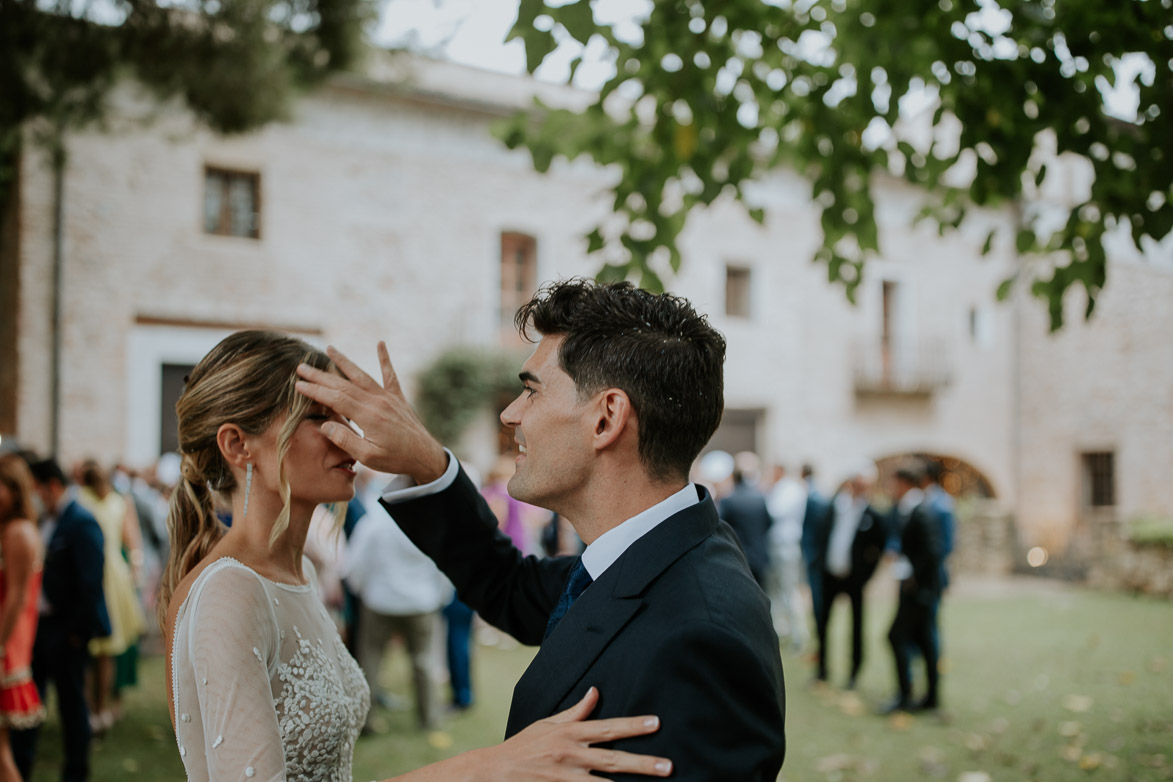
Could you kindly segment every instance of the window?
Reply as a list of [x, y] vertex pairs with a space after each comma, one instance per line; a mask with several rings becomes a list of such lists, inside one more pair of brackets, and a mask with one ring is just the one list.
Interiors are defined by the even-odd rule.
[[750, 293], [751, 281], [751, 272], [749, 268], [731, 265], [726, 265], [725, 314], [732, 317], [750, 318], [751, 314], [751, 297]]
[[537, 287], [537, 258], [535, 238], [521, 233], [503, 232], [501, 236], [501, 284], [500, 321], [503, 326], [511, 326], [516, 311], [533, 296]]
[[260, 174], [207, 167], [205, 171], [204, 214], [204, 229], [206, 233], [257, 239], [260, 234]]
[[1114, 452], [1091, 452], [1082, 454], [1083, 492], [1084, 505], [1091, 508], [1110, 507], [1116, 505], [1114, 467]]

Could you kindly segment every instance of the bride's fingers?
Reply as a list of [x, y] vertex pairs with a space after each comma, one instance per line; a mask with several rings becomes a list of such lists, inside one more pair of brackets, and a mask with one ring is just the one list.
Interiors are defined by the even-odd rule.
[[596, 744], [653, 733], [660, 729], [660, 719], [653, 715], [636, 716], [584, 721], [570, 727], [571, 734], [575, 740], [583, 744]]
[[599, 695], [597, 688], [591, 686], [581, 700], [570, 708], [548, 718], [547, 722], [554, 723], [579, 722], [586, 719], [594, 709], [597, 704]]
[[616, 750], [593, 748], [582, 749], [581, 759], [584, 767], [610, 774], [635, 774], [662, 777], [668, 777], [672, 772], [672, 762], [665, 758], [647, 755], [642, 755]]

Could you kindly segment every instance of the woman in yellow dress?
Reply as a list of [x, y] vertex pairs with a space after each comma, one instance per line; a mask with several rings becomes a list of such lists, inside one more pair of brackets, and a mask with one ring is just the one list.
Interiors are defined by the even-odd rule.
[[141, 535], [133, 504], [113, 490], [104, 472], [96, 462], [87, 461], [81, 467], [79, 500], [94, 516], [101, 527], [104, 539], [104, 559], [103, 586], [111, 627], [111, 636], [90, 640], [89, 651], [97, 663], [91, 696], [91, 722], [96, 733], [102, 733], [111, 726], [115, 717], [110, 705], [114, 687], [115, 659], [137, 641], [145, 626], [142, 608], [136, 591], [133, 573], [122, 553], [124, 547], [128, 550], [131, 562], [141, 560]]

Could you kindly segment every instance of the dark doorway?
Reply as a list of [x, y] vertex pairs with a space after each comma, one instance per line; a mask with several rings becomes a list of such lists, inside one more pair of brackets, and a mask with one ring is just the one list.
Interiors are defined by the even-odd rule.
[[195, 367], [191, 364], [162, 364], [161, 371], [160, 437], [160, 454], [178, 451], [177, 420], [175, 405], [184, 389], [186, 378]]

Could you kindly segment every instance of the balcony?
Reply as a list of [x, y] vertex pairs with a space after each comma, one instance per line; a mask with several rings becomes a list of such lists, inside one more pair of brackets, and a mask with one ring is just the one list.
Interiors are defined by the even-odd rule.
[[952, 373], [948, 351], [942, 341], [910, 341], [890, 342], [873, 340], [854, 344], [852, 351], [852, 364], [854, 388], [857, 397], [914, 397], [927, 398], [949, 385]]

